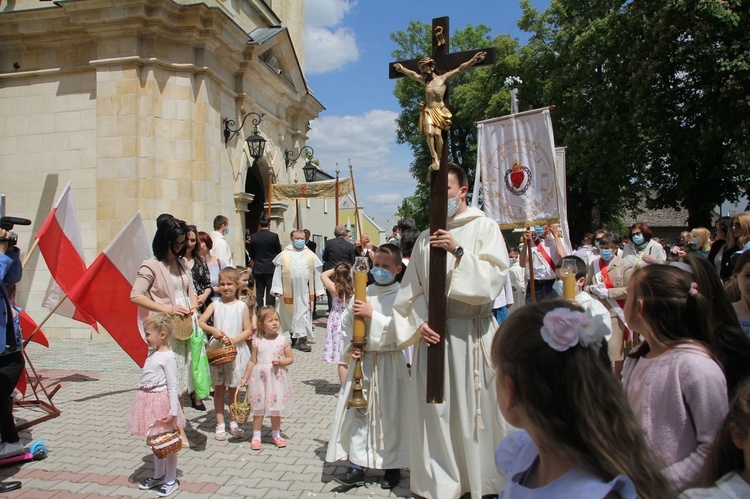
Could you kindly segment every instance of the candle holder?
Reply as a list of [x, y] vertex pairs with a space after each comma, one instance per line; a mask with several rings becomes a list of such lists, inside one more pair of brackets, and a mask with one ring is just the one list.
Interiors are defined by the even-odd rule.
[[[362, 359], [360, 356], [355, 362], [351, 397], [347, 404], [349, 408], [364, 409], [367, 407], [367, 401], [363, 394], [362, 375]], [[353, 268], [355, 289], [354, 300], [366, 301], [367, 275], [369, 267], [366, 257], [356, 257]], [[353, 323], [352, 346], [364, 349], [367, 343], [365, 318], [355, 315]]]

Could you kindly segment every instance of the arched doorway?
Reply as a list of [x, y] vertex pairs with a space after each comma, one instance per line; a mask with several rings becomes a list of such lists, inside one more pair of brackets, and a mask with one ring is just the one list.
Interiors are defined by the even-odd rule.
[[245, 185], [245, 192], [255, 195], [253, 201], [247, 205], [247, 211], [245, 215], [246, 218], [245, 223], [246, 228], [251, 234], [257, 232], [259, 225], [259, 220], [264, 210], [264, 206], [266, 201], [266, 190], [260, 168], [260, 161], [253, 161], [248, 170]]

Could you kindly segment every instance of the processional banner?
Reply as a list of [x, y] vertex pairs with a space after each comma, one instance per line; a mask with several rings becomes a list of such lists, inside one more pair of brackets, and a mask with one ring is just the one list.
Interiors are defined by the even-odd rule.
[[560, 220], [560, 201], [564, 199], [563, 187], [557, 178], [554, 139], [549, 107], [478, 122], [478, 163], [480, 170], [484, 210], [487, 216], [495, 220], [501, 229], [556, 223]]
[[[273, 184], [273, 200], [311, 199], [315, 199], [336, 198], [336, 180], [329, 180], [300, 184]], [[338, 180], [338, 197], [346, 196], [351, 190], [351, 178], [346, 178]]]

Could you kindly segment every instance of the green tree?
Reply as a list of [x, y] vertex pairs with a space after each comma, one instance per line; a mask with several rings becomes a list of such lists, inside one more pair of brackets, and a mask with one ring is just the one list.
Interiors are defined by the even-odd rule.
[[657, 188], [658, 196], [649, 203], [653, 207], [680, 206], [688, 210], [688, 225], [711, 227], [710, 210], [726, 199], [734, 199], [747, 190], [750, 173], [748, 169], [750, 159], [748, 114], [750, 110], [750, 32], [746, 29], [750, 22], [750, 3], [739, 0], [699, 0], [692, 2], [673, 0], [642, 0], [628, 5], [624, 13], [623, 27], [629, 32], [625, 72], [629, 77], [628, 86], [634, 97], [633, 114], [638, 127], [642, 130], [646, 148], [644, 176], [648, 183]]

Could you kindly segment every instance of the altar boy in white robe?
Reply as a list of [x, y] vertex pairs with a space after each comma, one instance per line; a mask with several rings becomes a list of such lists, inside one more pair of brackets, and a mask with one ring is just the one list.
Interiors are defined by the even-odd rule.
[[305, 246], [305, 233], [301, 230], [296, 230], [291, 233], [292, 244], [288, 245], [273, 261], [275, 268], [271, 289], [271, 293], [282, 300], [277, 300], [277, 309], [280, 317], [281, 331], [290, 335], [293, 346], [296, 342], [299, 351], [310, 352], [311, 348], [307, 342], [308, 336], [313, 337], [312, 315], [310, 309], [310, 305], [314, 300], [316, 291], [321, 298], [324, 294], [325, 289], [320, 278], [322, 263], [318, 257]]
[[[347, 351], [351, 358], [347, 377], [341, 388], [326, 457], [328, 463], [348, 458], [351, 464], [347, 471], [333, 479], [346, 486], [364, 486], [366, 468], [386, 470], [380, 482], [383, 489], [392, 489], [398, 486], [401, 476], [400, 468], [409, 467], [410, 453], [407, 426], [408, 412], [410, 405], [410, 382], [403, 354], [399, 348], [392, 321], [392, 309], [399, 286], [396, 277], [401, 270], [402, 258], [399, 248], [391, 244], [384, 244], [376, 250], [371, 273], [376, 282], [367, 287], [366, 301], [354, 301], [342, 315], [342, 335], [346, 341], [351, 341], [354, 316], [365, 317], [367, 342], [364, 350], [350, 345]], [[348, 409], [347, 404], [351, 397], [355, 359], [362, 357], [363, 394], [368, 403], [367, 410]]]

